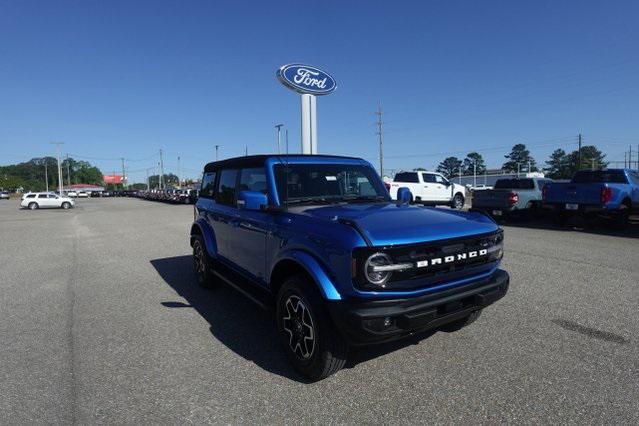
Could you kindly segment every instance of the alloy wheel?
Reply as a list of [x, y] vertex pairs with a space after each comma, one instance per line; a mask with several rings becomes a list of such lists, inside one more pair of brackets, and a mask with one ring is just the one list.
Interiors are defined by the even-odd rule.
[[300, 297], [292, 295], [285, 301], [285, 310], [283, 318], [283, 328], [288, 334], [289, 346], [292, 352], [302, 360], [309, 360], [313, 354], [315, 347], [315, 331], [312, 317], [309, 310]]

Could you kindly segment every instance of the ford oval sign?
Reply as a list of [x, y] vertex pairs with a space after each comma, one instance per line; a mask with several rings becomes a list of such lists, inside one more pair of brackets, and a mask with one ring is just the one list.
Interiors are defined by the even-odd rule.
[[287, 87], [302, 94], [325, 95], [329, 94], [335, 90], [337, 85], [334, 79], [326, 72], [318, 68], [311, 66], [299, 64], [289, 64], [281, 67], [277, 72], [277, 76], [281, 83]]

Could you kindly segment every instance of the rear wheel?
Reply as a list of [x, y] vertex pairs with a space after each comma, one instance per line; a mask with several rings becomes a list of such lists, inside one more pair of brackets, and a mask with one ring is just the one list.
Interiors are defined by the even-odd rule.
[[211, 271], [211, 260], [206, 250], [203, 239], [200, 235], [193, 236], [193, 256], [194, 270], [198, 284], [201, 288], [210, 288], [214, 287], [214, 282], [213, 275]]
[[39, 208], [39, 205], [37, 203], [33, 202], [28, 204], [28, 208], [31, 210], [35, 210]]
[[321, 380], [333, 374], [345, 365], [348, 349], [347, 345], [339, 333], [335, 328], [325, 307], [321, 295], [307, 277], [300, 275], [288, 279], [278, 293], [276, 309], [276, 317], [278, 333], [283, 347], [288, 358], [296, 370], [304, 376], [313, 381]]
[[451, 207], [455, 209], [462, 209], [464, 205], [464, 198], [462, 194], [461, 193], [457, 193], [453, 198], [452, 202], [451, 203]]
[[615, 216], [613, 224], [616, 229], [622, 230], [627, 228], [629, 224], [629, 220], [630, 210], [627, 205], [623, 204], [622, 206]]

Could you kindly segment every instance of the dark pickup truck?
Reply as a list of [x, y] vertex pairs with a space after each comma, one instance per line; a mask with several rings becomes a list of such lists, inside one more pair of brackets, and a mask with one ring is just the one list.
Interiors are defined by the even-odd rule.
[[639, 174], [635, 171], [628, 169], [608, 169], [606, 170], [584, 170], [576, 172], [570, 183], [553, 183], [545, 186], [543, 193], [543, 207], [552, 210], [558, 223], [563, 223], [572, 215], [611, 218], [617, 226], [621, 228], [627, 226], [630, 213], [639, 209]]
[[544, 178], [506, 178], [497, 180], [495, 184], [494, 189], [475, 191], [473, 195], [472, 203], [472, 207], [476, 209], [481, 210], [494, 217], [508, 216], [518, 214], [530, 214], [536, 212], [541, 205], [542, 189], [546, 184], [552, 181]]

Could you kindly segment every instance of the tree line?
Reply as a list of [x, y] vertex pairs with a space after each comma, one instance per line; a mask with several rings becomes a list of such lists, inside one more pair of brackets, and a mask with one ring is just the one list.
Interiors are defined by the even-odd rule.
[[[23, 189], [33, 191], [44, 191], [47, 187], [52, 191], [57, 189], [58, 185], [58, 178], [57, 159], [53, 157], [41, 157], [17, 164], [4, 166], [0, 166], [0, 188], [7, 190]], [[101, 185], [103, 182], [103, 175], [100, 169], [85, 161], [78, 161], [72, 158], [66, 158], [61, 162], [63, 179], [63, 185], [83, 183], [81, 184], [88, 184]]]
[[[553, 179], [569, 179], [579, 169], [601, 169], [606, 168], [608, 164], [605, 160], [605, 155], [593, 145], [581, 147], [581, 156], [579, 150], [568, 153], [562, 149], [555, 150], [545, 162], [545, 166], [541, 168], [547, 176]], [[484, 174], [487, 170], [482, 155], [476, 152], [470, 152], [463, 160], [454, 156], [445, 158], [437, 167], [437, 171], [450, 179], [460, 175]], [[504, 156], [506, 160], [500, 169], [507, 173], [523, 173], [541, 171], [525, 144], [515, 144], [510, 153]]]

